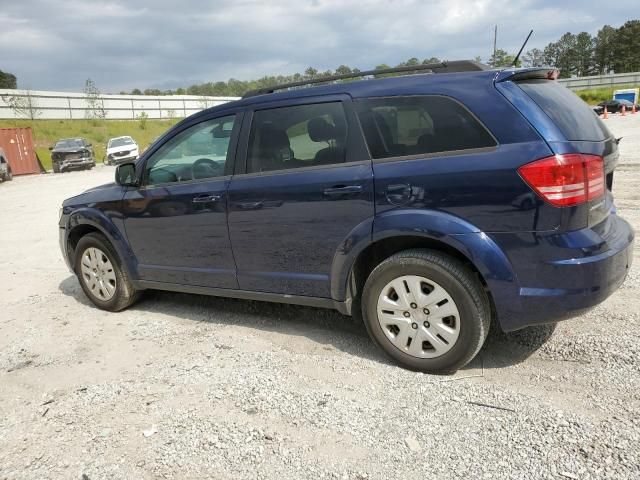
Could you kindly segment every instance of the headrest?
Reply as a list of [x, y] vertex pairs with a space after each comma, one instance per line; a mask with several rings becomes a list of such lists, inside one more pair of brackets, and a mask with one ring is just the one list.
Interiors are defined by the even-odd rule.
[[270, 123], [263, 123], [260, 128], [260, 143], [262, 148], [269, 148], [273, 149], [286, 148], [290, 148], [290, 143], [289, 138], [284, 130], [276, 127]]
[[328, 121], [321, 117], [317, 117], [308, 121], [307, 128], [309, 136], [312, 141], [316, 142], [332, 140], [336, 140], [336, 128], [328, 122]]

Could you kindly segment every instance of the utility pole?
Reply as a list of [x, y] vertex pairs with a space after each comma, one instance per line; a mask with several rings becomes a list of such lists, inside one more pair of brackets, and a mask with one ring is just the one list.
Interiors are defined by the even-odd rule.
[[497, 35], [497, 25], [495, 25], [494, 30], [493, 52], [492, 62], [492, 67], [495, 67], [496, 59], [496, 55]]

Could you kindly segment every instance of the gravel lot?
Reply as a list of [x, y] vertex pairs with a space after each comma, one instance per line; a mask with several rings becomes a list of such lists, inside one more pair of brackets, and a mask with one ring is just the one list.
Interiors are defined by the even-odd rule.
[[[309, 478], [368, 479], [413, 478], [640, 479], [640, 257], [622, 289], [587, 315], [557, 325], [506, 335], [493, 331], [476, 361], [452, 377], [416, 374], [391, 365], [369, 340], [363, 327], [332, 311], [150, 291], [135, 307], [115, 315], [92, 308], [65, 267], [57, 245], [58, 206], [65, 197], [112, 179], [112, 167], [98, 167], [94, 171], [18, 178], [0, 186], [0, 304], [0, 479], [108, 479], [141, 478], [292, 479]], [[623, 162], [615, 173], [614, 188], [619, 212], [640, 229], [640, 115], [607, 119], [608, 125], [622, 139]]]

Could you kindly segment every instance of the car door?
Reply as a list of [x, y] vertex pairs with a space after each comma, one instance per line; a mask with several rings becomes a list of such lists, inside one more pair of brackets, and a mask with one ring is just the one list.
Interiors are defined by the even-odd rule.
[[[238, 270], [239, 287], [245, 290], [331, 298], [330, 272], [334, 255], [348, 240], [350, 233], [372, 219], [374, 214], [372, 168], [351, 107], [350, 97], [341, 95], [259, 105], [245, 116], [238, 157], [241, 162], [229, 188], [229, 221], [230, 235]], [[369, 226], [363, 231], [370, 232]]]
[[226, 191], [230, 180], [240, 124], [241, 114], [232, 114], [200, 121], [181, 130], [159, 147], [145, 160], [140, 187], [127, 191], [124, 198], [124, 224], [129, 242], [139, 264], [139, 270], [142, 280], [221, 288], [237, 288], [235, 265], [228, 236]]

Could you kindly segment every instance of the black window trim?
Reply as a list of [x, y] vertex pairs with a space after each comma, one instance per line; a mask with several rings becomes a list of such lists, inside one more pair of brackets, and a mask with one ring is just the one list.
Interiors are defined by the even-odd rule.
[[[237, 147], [244, 115], [244, 111], [227, 111], [197, 119], [196, 121], [185, 123], [182, 128], [174, 132], [145, 157], [144, 161], [140, 163], [141, 167], [139, 186], [137, 188], [141, 190], [148, 190], [156, 188], [165, 188], [169, 186], [173, 186], [195, 184], [223, 180], [229, 180], [233, 174], [233, 170], [237, 159]], [[234, 124], [228, 147], [228, 157], [225, 166], [224, 175], [214, 177], [176, 182], [168, 182], [153, 184], [147, 183], [146, 165], [155, 155], [161, 148], [183, 132], [199, 124], [230, 116], [235, 116]]]
[[369, 149], [362, 123], [358, 114], [356, 116], [362, 137], [370, 159], [374, 163], [384, 163], [400, 161], [409, 161], [423, 158], [426, 159], [482, 153], [488, 153], [494, 151], [501, 145], [488, 127], [465, 105], [457, 99], [449, 95], [439, 94], [426, 94], [405, 94], [374, 96], [358, 97], [353, 100], [355, 111], [357, 103], [370, 100], [421, 97], [441, 97], [449, 99], [455, 102], [473, 118], [477, 121], [480, 126], [488, 133], [495, 143], [495, 145], [486, 147], [480, 147], [458, 150], [452, 150], [420, 154], [405, 155], [379, 158], [374, 158]]
[[[366, 164], [371, 162], [364, 137], [358, 133], [359, 126], [351, 95], [341, 93], [274, 101], [276, 102], [260, 103], [249, 106], [243, 121], [236, 158], [236, 163], [233, 175], [245, 178], [259, 177], [317, 170], [322, 170]], [[345, 116], [347, 132], [347, 141], [345, 161], [340, 163], [321, 165], [317, 165], [259, 172], [248, 172], [248, 162], [247, 164], [249, 141], [255, 112], [266, 110], [299, 106], [323, 104], [326, 103], [338, 103], [342, 105]]]

